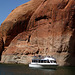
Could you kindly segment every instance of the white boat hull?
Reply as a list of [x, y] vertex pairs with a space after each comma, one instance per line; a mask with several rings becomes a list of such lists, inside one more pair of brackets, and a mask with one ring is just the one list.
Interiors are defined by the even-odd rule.
[[58, 66], [56, 65], [45, 65], [33, 64], [29, 64], [29, 67], [36, 68], [56, 68]]

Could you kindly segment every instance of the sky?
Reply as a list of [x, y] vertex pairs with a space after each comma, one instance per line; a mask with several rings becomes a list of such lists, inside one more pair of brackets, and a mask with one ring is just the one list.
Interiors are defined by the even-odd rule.
[[11, 12], [12, 10], [16, 8], [16, 7], [25, 3], [31, 0], [0, 0], [0, 26], [1, 24], [7, 17]]

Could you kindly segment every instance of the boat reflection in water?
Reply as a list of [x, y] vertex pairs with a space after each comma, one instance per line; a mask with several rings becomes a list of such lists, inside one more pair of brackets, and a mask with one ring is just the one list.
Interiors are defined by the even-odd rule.
[[36, 68], [56, 68], [58, 65], [55, 58], [51, 56], [34, 56], [31, 63], [30, 62], [29, 67]]

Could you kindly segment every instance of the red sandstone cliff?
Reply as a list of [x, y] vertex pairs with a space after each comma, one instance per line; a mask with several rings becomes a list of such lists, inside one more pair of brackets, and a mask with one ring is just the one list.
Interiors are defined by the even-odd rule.
[[30, 18], [40, 4], [43, 0], [38, 1], [40, 0], [32, 0], [28, 2], [22, 5], [21, 5], [15, 9], [13, 10], [12, 11], [4, 21], [1, 25], [2, 29], [3, 41], [4, 39], [5, 46], [8, 46], [13, 38], [18, 34], [24, 31], [26, 31], [27, 26]]
[[45, 55], [51, 55], [55, 57], [56, 58], [59, 65], [75, 65], [75, 1], [73, 0], [33, 0], [29, 2], [18, 7], [11, 12], [7, 18], [2, 24], [2, 30], [3, 28], [2, 34], [3, 32], [3, 39], [6, 47], [7, 44], [7, 48], [4, 51], [2, 55], [2, 61], [5, 62], [12, 62], [23, 63], [27, 63], [31, 62], [27, 59], [30, 59], [30, 56], [35, 54], [40, 55], [38, 54]]
[[0, 54], [2, 52], [4, 44], [2, 36], [2, 28], [0, 26]]

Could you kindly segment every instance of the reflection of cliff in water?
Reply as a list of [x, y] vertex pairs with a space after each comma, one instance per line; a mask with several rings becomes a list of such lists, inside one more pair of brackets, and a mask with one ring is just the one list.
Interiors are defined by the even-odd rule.
[[75, 67], [59, 67], [55, 72], [56, 75], [74, 75], [75, 73]]

